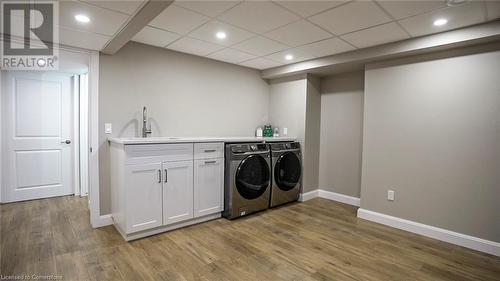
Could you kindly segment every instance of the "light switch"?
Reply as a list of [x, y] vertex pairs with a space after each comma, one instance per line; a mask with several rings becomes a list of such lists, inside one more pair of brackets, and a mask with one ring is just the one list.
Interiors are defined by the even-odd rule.
[[105, 123], [105, 134], [111, 134], [112, 132], [112, 124], [110, 123]]
[[396, 200], [395, 199], [395, 194], [394, 190], [388, 190], [387, 193], [387, 200], [392, 201]]
[[287, 136], [288, 134], [288, 129], [287, 128], [283, 128], [283, 136]]

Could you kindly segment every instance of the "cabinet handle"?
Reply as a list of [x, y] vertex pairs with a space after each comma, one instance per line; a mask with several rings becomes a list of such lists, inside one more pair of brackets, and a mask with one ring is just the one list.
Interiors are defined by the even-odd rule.
[[215, 164], [216, 162], [216, 160], [212, 160], [214, 161], [205, 161], [205, 164]]
[[204, 150], [205, 153], [209, 153], [217, 151], [215, 149], [211, 149], [209, 150]]
[[163, 170], [165, 171], [165, 181], [163, 182], [167, 183], [168, 181], [168, 170], [167, 169]]
[[161, 171], [162, 170], [158, 170], [158, 183], [161, 183], [162, 181], [161, 176], [162, 178]]

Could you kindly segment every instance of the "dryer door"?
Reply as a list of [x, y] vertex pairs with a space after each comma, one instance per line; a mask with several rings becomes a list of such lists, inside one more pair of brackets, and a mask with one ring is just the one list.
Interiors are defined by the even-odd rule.
[[274, 170], [274, 177], [276, 184], [280, 189], [284, 191], [288, 191], [292, 189], [299, 184], [302, 169], [300, 160], [296, 154], [291, 152], [286, 152], [277, 158]]
[[263, 157], [259, 155], [251, 155], [242, 160], [236, 171], [235, 178], [236, 186], [238, 191], [241, 196], [248, 200], [255, 199], [259, 197], [265, 192], [269, 185], [270, 181], [270, 176], [269, 165]]

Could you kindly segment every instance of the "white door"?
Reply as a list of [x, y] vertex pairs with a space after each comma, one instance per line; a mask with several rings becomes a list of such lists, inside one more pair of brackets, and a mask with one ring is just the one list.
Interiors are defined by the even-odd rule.
[[126, 232], [131, 233], [160, 226], [162, 225], [162, 168], [161, 163], [148, 164], [128, 165], [127, 168], [125, 184], [127, 185], [126, 194], [127, 197], [125, 209], [127, 210], [126, 221], [127, 227]]
[[15, 71], [13, 72], [5, 72], [5, 86], [2, 99], [5, 141], [3, 165], [5, 167], [4, 202], [10, 202], [74, 194], [73, 179], [73, 109], [72, 79], [71, 75], [43, 72], [38, 73]]
[[193, 160], [188, 161], [170, 162], [163, 162], [164, 179], [163, 198], [163, 225], [171, 224], [193, 218]]
[[224, 189], [223, 182], [224, 172], [223, 168], [224, 158], [213, 159], [195, 160], [194, 167], [194, 217], [199, 217], [223, 211], [223, 190]]

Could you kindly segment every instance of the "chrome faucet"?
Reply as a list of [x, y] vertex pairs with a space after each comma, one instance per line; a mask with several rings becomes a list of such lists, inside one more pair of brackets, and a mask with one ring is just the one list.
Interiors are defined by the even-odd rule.
[[150, 123], [148, 128], [148, 122], [147, 109], [144, 105], [143, 110], [143, 121], [142, 132], [142, 136], [143, 138], [147, 138], [148, 134], [150, 134], [152, 133], [151, 129], [151, 125]]

